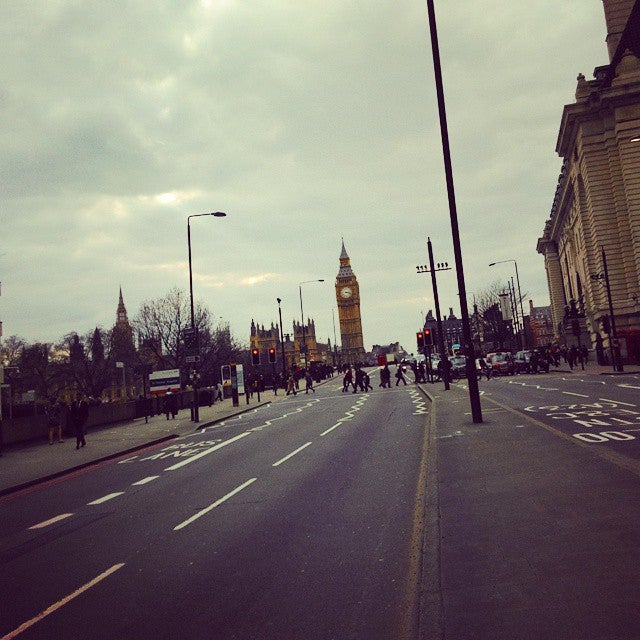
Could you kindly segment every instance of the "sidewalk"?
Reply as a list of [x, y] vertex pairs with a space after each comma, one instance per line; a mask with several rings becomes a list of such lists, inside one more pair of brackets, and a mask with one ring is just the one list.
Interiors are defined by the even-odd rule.
[[190, 409], [181, 410], [176, 419], [167, 420], [164, 414], [149, 417], [147, 424], [144, 418], [108, 425], [90, 428], [86, 436], [87, 445], [76, 451], [75, 437], [67, 437], [62, 444], [56, 442], [52, 446], [45, 440], [23, 444], [5, 446], [0, 457], [0, 496], [4, 495], [66, 473], [155, 444], [188, 434], [232, 416], [251, 410], [285, 397], [285, 392], [281, 389], [276, 397], [271, 389], [260, 394], [260, 403], [255, 395], [248, 406], [243, 395], [238, 407], [234, 407], [230, 398], [209, 407], [203, 406], [199, 408], [200, 422], [196, 424], [190, 420]]
[[558, 368], [551, 367], [550, 373], [566, 373], [596, 375], [611, 375], [615, 376], [628, 375], [636, 375], [640, 374], [640, 368], [638, 365], [630, 364], [624, 365], [624, 371], [622, 372], [615, 371], [612, 365], [600, 365], [594, 362], [589, 362], [585, 365], [585, 369], [582, 371], [580, 364], [575, 365], [572, 371], [567, 363], [561, 362], [560, 367]]
[[[524, 415], [483, 397], [483, 424], [472, 423], [468, 392], [454, 384], [448, 392], [439, 385], [421, 385], [432, 400], [427, 468], [421, 638], [432, 640], [617, 640], [640, 638], [640, 522], [636, 513], [640, 498], [640, 482], [635, 474], [603, 458], [596, 449], [571, 442]], [[600, 374], [592, 364], [588, 373]]]

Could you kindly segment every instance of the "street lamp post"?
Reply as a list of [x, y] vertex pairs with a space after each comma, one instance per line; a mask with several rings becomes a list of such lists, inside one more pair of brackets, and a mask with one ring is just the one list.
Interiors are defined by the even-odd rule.
[[337, 347], [337, 336], [336, 331], [335, 316], [334, 309], [332, 306], [332, 319], [333, 323], [334, 341], [334, 345], [333, 364], [334, 368], [337, 364], [337, 356], [338, 352]]
[[438, 107], [446, 182], [455, 261], [465, 350], [469, 395], [473, 423], [483, 423], [478, 381], [476, 375], [475, 356], [469, 319], [459, 228], [457, 213], [451, 156], [440, 58], [435, 11], [434, 0], [427, 0], [427, 4]]
[[222, 212], [215, 212], [211, 213], [195, 214], [187, 216], [188, 226], [188, 256], [190, 296], [191, 335], [194, 342], [197, 354], [188, 356], [194, 358], [192, 375], [193, 383], [192, 417], [192, 421], [199, 422], [198, 384], [197, 375], [197, 368], [199, 356], [199, 340], [196, 329], [195, 321], [193, 288], [192, 261], [190, 219], [196, 217], [208, 216], [221, 217], [226, 217], [226, 213]]
[[280, 328], [280, 333], [281, 353], [282, 363], [283, 383], [286, 387], [286, 379], [287, 381], [286, 372], [286, 366], [285, 357], [284, 340], [283, 329], [281, 307], [281, 299], [277, 298], [279, 316]]
[[304, 281], [299, 284], [299, 292], [301, 313], [302, 323], [302, 340], [301, 353], [305, 353], [305, 368], [308, 368], [309, 365], [307, 357], [306, 331], [304, 321], [303, 305], [302, 296], [302, 285], [304, 284], [316, 282], [324, 282], [324, 279], [318, 279], [314, 280]]
[[518, 295], [520, 302], [520, 315], [522, 322], [521, 326], [522, 328], [522, 340], [523, 348], [528, 349], [528, 344], [524, 321], [524, 312], [518, 271], [517, 262], [515, 259], [506, 259], [508, 260], [497, 261], [490, 263], [489, 266], [493, 266], [497, 264], [509, 262], [513, 262], [515, 266], [516, 282], [518, 290]]

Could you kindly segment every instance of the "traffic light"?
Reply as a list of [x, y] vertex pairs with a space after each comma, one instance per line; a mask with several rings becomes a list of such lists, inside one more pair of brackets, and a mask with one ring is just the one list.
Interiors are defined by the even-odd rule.
[[424, 345], [427, 346], [432, 346], [433, 344], [433, 339], [431, 331], [432, 330], [428, 328], [424, 330]]
[[258, 348], [252, 348], [251, 350], [252, 360], [252, 364], [255, 365], [260, 365], [260, 352]]
[[419, 352], [421, 351], [425, 344], [424, 339], [424, 333], [420, 331], [416, 333], [417, 343], [417, 347]]
[[276, 362], [276, 350], [273, 346], [268, 349], [268, 357], [269, 363], [273, 363], [272, 364]]

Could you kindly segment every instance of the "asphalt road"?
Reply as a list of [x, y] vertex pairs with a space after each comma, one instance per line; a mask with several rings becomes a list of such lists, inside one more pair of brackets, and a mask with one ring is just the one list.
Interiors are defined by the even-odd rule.
[[[567, 437], [576, 444], [586, 445], [622, 464], [626, 459], [630, 465], [640, 470], [640, 443], [640, 375], [595, 376], [582, 374], [577, 371], [567, 376], [559, 373], [528, 375], [506, 376], [480, 382], [483, 396], [520, 412], [544, 425], [549, 429]], [[485, 411], [495, 411], [496, 407], [486, 406]]]
[[364, 394], [341, 393], [337, 379], [308, 395], [302, 393], [171, 443], [97, 466], [0, 501], [0, 638], [59, 639], [129, 638], [322, 639], [402, 639], [415, 637], [418, 612], [420, 521], [424, 488], [426, 401], [414, 386], [380, 390], [374, 377], [374, 391]]
[[433, 388], [436, 399], [440, 585], [444, 625], [442, 634], [434, 637], [453, 640], [634, 640], [640, 637], [639, 595], [640, 591], [640, 520], [638, 516], [640, 468], [638, 457], [638, 377], [587, 375], [576, 372], [506, 377], [480, 382], [484, 423], [471, 424], [467, 392], [459, 390], [465, 383], [456, 383], [452, 392]]

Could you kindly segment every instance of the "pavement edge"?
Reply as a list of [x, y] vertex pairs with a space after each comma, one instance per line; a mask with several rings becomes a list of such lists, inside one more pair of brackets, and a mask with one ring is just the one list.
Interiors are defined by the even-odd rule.
[[61, 477], [98, 464], [116, 458], [175, 439], [179, 436], [175, 433], [170, 435], [140, 444], [133, 447], [90, 460], [78, 465], [58, 471], [54, 473], [38, 477], [15, 486], [0, 489], [0, 498]]
[[419, 581], [418, 639], [423, 640], [442, 640], [444, 636], [444, 614], [441, 581], [441, 538], [436, 436], [437, 418], [437, 405], [435, 397], [419, 383], [415, 385], [430, 402], [430, 407], [424, 437], [424, 488], [421, 505], [423, 526], [421, 544], [421, 561]]

